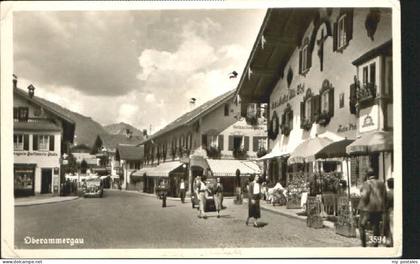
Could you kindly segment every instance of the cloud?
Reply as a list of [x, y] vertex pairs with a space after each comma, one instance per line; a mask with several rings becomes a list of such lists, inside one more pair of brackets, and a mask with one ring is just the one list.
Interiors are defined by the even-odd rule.
[[230, 80], [228, 74], [234, 70], [240, 73], [244, 67], [264, 14], [265, 10], [156, 10], [158, 11], [84, 12], [16, 12], [14, 19], [14, 73], [19, 76], [19, 80], [30, 80], [37, 88], [36, 94], [72, 110], [91, 117], [102, 124], [124, 122], [129, 123], [141, 129], [151, 126], [154, 133], [190, 109], [189, 99], [193, 97], [197, 98], [197, 106], [228, 90], [235, 89], [240, 78]]

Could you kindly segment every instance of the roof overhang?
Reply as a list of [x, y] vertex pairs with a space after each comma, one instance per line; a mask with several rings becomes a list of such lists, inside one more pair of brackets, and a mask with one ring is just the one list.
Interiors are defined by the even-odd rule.
[[280, 77], [282, 77], [285, 67], [290, 57], [294, 50], [299, 44], [302, 37], [309, 24], [318, 12], [318, 9], [295, 8], [293, 9], [278, 8], [268, 10], [265, 17], [252, 50], [242, 74], [236, 93], [240, 95], [242, 103], [268, 103], [270, 95]]

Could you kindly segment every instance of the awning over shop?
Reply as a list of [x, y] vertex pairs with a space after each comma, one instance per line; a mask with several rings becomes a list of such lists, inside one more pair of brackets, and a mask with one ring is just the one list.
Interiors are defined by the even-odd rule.
[[315, 154], [315, 159], [320, 159], [337, 158], [349, 156], [348, 155], [346, 151], [346, 147], [351, 144], [354, 140], [345, 139], [335, 142], [334, 142], [328, 145]]
[[327, 138], [320, 137], [316, 137], [307, 140], [303, 142], [299, 145], [296, 148], [291, 154], [287, 162], [290, 164], [308, 162], [314, 161], [315, 159], [315, 154], [317, 153], [325, 147], [333, 142], [331, 139]]
[[260, 174], [261, 172], [260, 168], [256, 163], [252, 161], [242, 160], [223, 160], [207, 159], [207, 162], [214, 176], [218, 177], [231, 176], [236, 176], [236, 171], [238, 168], [242, 176], [254, 174]]
[[146, 174], [147, 176], [152, 177], [169, 177], [169, 173], [183, 165], [184, 164], [178, 161], [172, 161], [170, 162], [166, 162], [162, 163], [155, 167], [150, 169]]
[[136, 171], [133, 174], [132, 172], [132, 176], [141, 177], [143, 177], [144, 174], [148, 175], [148, 172], [156, 167], [144, 167], [142, 168], [141, 169]]
[[371, 133], [362, 134], [360, 138], [357, 139], [352, 143], [346, 147], [346, 153], [353, 155], [361, 154], [365, 154], [373, 152], [378, 152], [393, 151], [393, 133], [389, 131], [376, 131]]
[[257, 159], [257, 160], [261, 161], [262, 160], [266, 160], [270, 159], [284, 156], [288, 156], [290, 154], [287, 152], [281, 151], [277, 143], [272, 150], [270, 152], [263, 156]]

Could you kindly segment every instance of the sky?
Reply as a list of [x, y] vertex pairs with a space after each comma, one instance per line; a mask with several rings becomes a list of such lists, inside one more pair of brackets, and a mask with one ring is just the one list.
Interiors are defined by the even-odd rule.
[[[128, 123], [140, 129], [152, 127], [152, 134], [192, 108], [189, 103], [191, 97], [197, 98], [197, 106], [225, 92], [236, 88], [265, 15], [266, 9], [245, 9], [213, 10], [83, 11], [22, 11], [14, 13], [13, 27], [14, 33], [14, 74], [18, 76], [18, 86], [25, 89], [30, 83], [36, 87], [35, 94], [85, 116], [89, 116], [103, 125], [122, 122]], [[240, 73], [236, 79], [230, 79], [228, 74], [233, 71]]]

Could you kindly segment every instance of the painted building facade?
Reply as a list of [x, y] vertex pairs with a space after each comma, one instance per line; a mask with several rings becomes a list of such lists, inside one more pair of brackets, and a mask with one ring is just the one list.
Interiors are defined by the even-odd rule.
[[[277, 155], [269, 160], [270, 177], [287, 185], [288, 176], [297, 170], [287, 163], [287, 157], [304, 141], [318, 137], [323, 137], [335, 142], [346, 138], [354, 140], [377, 131], [388, 131], [392, 134], [393, 120], [392, 111], [393, 107], [392, 92], [392, 18], [391, 9], [365, 8], [346, 9], [342, 8], [322, 8], [320, 9], [291, 9], [284, 10], [272, 9], [268, 11], [238, 88], [238, 93], [244, 102], [263, 102], [269, 104], [269, 143], [271, 151], [275, 150]], [[363, 171], [370, 165], [380, 177], [384, 179], [392, 177], [392, 151], [365, 155], [359, 155], [351, 158], [351, 162], [339, 162], [336, 169], [342, 172], [345, 179], [348, 171], [351, 175], [351, 185], [359, 185], [363, 180]], [[313, 161], [312, 164], [301, 169], [310, 173], [318, 169]]]
[[15, 78], [14, 83], [14, 96], [13, 100], [14, 114], [14, 134], [13, 138], [14, 142], [14, 192], [15, 196], [21, 196], [51, 193], [55, 195], [60, 195], [60, 174], [61, 158], [68, 148], [69, 144], [72, 142], [75, 128], [74, 122], [67, 117], [57, 112], [42, 100], [34, 95], [36, 89], [31, 84], [28, 88], [28, 92], [22, 90], [17, 87], [17, 81]]

